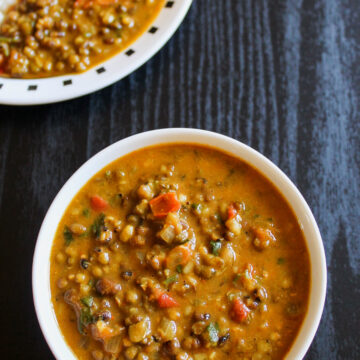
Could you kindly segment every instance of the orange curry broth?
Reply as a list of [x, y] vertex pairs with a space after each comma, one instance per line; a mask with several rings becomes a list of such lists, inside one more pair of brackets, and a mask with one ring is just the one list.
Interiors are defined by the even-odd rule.
[[[256, 170], [244, 162], [215, 149], [190, 144], [169, 144], [139, 150], [114, 161], [99, 172], [82, 188], [69, 205], [58, 227], [52, 248], [50, 279], [53, 305], [60, 328], [66, 341], [79, 359], [227, 359], [229, 355], [239, 359], [282, 359], [294, 342], [307, 311], [310, 285], [310, 263], [304, 237], [293, 211], [273, 184]], [[143, 215], [136, 215], [136, 207], [145, 196], [138, 188], [147, 183], [155, 184], [149, 197], [174, 191], [181, 204], [180, 217], [188, 226], [187, 235], [192, 240], [182, 245], [177, 239], [182, 237], [182, 233], [168, 243], [158, 235], [169, 219], [154, 219], [149, 205]], [[88, 232], [100, 212], [92, 210], [90, 198], [96, 194], [108, 203], [103, 213], [122, 223], [117, 229], [110, 227], [113, 239], [104, 243]], [[64, 301], [64, 295], [70, 288], [81, 307], [86, 307], [79, 299], [90, 296], [94, 299], [90, 310], [93, 322], [80, 335], [74, 308]], [[113, 353], [105, 352], [104, 345], [110, 338], [94, 339], [94, 330], [97, 325], [96, 315], [106, 310], [111, 311], [111, 319], [101, 322], [113, 330], [118, 343]], [[151, 289], [143, 290], [139, 283], [150, 278], [176, 300], [177, 306], [162, 309], [151, 294]], [[179, 246], [192, 246], [192, 255], [188, 262], [169, 271], [169, 250]], [[131, 340], [130, 328], [145, 317], [150, 323], [150, 332], [138, 342]], [[101, 296], [95, 284], [105, 277], [122, 287], [116, 294]], [[240, 234], [234, 236], [228, 228], [229, 207], [235, 205], [236, 220], [241, 226]], [[234, 300], [238, 298], [250, 312], [244, 320], [234, 316]], [[135, 223], [135, 231], [130, 240], [123, 242], [121, 232], [128, 223]], [[79, 224], [87, 228], [83, 235], [71, 234], [72, 224]], [[109, 263], [99, 258], [98, 247], [108, 254]], [[81, 256], [88, 261], [88, 269], [80, 268]], [[213, 246], [218, 238], [222, 248], [217, 251]], [[132, 277], [124, 279], [124, 271], [132, 271]], [[64, 244], [70, 232], [72, 238], [69, 245]], [[273, 236], [263, 238], [264, 229]]]

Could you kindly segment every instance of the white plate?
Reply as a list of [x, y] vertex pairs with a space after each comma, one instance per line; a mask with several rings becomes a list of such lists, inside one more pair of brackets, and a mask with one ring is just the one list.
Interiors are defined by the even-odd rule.
[[59, 223], [68, 205], [80, 189], [99, 171], [118, 158], [144, 147], [166, 143], [195, 143], [215, 147], [247, 162], [258, 170], [276, 186], [289, 203], [295, 214], [304, 233], [310, 256], [311, 270], [311, 285], [308, 311], [300, 330], [295, 341], [286, 357], [286, 360], [301, 360], [305, 355], [310, 345], [319, 324], [325, 300], [327, 271], [324, 249], [319, 229], [309, 207], [296, 187], [284, 173], [268, 159], [253, 149], [231, 138], [218, 134], [202, 130], [192, 129], [178, 129], [174, 128], [150, 131], [132, 136], [117, 142], [101, 151], [90, 159], [76, 171], [59, 192], [50, 207], [43, 222], [38, 237], [33, 262], [32, 282], [34, 302], [37, 315], [44, 336], [56, 359], [61, 360], [77, 360], [66, 343], [59, 328], [51, 301], [50, 280], [50, 256], [53, 240]]
[[192, 0], [174, 0], [170, 1], [166, 0], [163, 8], [156, 19], [144, 33], [133, 43], [130, 46], [108, 60], [94, 67], [83, 73], [39, 79], [22, 79], [0, 78], [0, 104], [17, 105], [31, 105], [52, 103], [75, 98], [101, 89], [125, 77], [149, 60], [169, 40], [181, 23], [190, 7]]

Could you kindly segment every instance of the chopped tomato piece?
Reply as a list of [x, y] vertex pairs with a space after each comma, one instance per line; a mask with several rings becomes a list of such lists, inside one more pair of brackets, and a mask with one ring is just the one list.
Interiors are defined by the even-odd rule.
[[162, 218], [166, 216], [167, 214], [171, 212], [175, 212], [179, 210], [181, 206], [181, 204], [178, 200], [175, 193], [171, 192], [163, 194], [162, 194], [153, 199], [149, 202], [150, 204], [151, 209], [154, 216], [158, 218]]
[[232, 310], [232, 319], [237, 322], [242, 322], [247, 319], [248, 316], [250, 312], [250, 309], [243, 303], [241, 299], [235, 299], [233, 303]]
[[274, 235], [272, 233], [270, 229], [258, 228], [254, 228], [253, 231], [256, 237], [262, 241], [266, 241], [266, 240], [270, 241], [274, 241], [276, 240]]
[[157, 300], [160, 308], [168, 308], [175, 307], [179, 305], [177, 301], [169, 295], [167, 293], [163, 292], [164, 293], [161, 293]]
[[90, 200], [91, 204], [91, 207], [96, 211], [101, 211], [105, 209], [108, 205], [108, 203], [101, 197], [97, 195], [93, 196], [92, 196]]
[[91, 326], [91, 328], [92, 335], [95, 339], [100, 340], [101, 340], [114, 336], [114, 330], [103, 321], [101, 319]]
[[258, 228], [253, 228], [253, 232], [255, 237], [253, 243], [255, 247], [259, 250], [263, 250], [267, 248], [273, 244], [277, 240], [270, 229]]
[[234, 218], [237, 214], [237, 212], [233, 204], [230, 204], [228, 208], [228, 219], [230, 219]]

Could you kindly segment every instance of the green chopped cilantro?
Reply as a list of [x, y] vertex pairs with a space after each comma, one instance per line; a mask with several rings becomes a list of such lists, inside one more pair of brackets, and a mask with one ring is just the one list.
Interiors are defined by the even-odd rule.
[[202, 208], [201, 204], [193, 203], [191, 204], [191, 208], [197, 212], [201, 212], [201, 208]]
[[180, 264], [176, 266], [176, 269], [177, 273], [182, 273], [182, 264], [181, 266]]
[[87, 218], [91, 217], [90, 216], [90, 210], [88, 208], [84, 208], [82, 213], [84, 217], [85, 216]]
[[94, 318], [89, 307], [85, 307], [81, 309], [80, 314], [78, 325], [79, 332], [84, 335], [84, 331], [85, 327], [94, 322], [95, 319]]
[[88, 296], [81, 298], [81, 301], [85, 306], [90, 307], [93, 305], [93, 301], [94, 301], [93, 297], [89, 295], [90, 296]]
[[68, 226], [65, 226], [64, 228], [63, 235], [65, 240], [65, 244], [68, 246], [73, 240], [73, 235], [71, 231]]
[[215, 241], [210, 241], [211, 250], [212, 254], [218, 256], [222, 246], [221, 240], [217, 240]]
[[178, 274], [175, 274], [169, 277], [163, 282], [165, 286], [169, 286], [172, 283], [176, 282], [178, 279]]
[[95, 220], [93, 224], [91, 226], [91, 232], [96, 238], [100, 236], [101, 231], [104, 224], [104, 220], [105, 216], [102, 212]]
[[244, 269], [246, 270], [242, 273], [240, 273], [236, 274], [233, 280], [234, 285], [240, 278], [245, 277], [247, 279], [252, 279], [252, 277], [248, 269]]

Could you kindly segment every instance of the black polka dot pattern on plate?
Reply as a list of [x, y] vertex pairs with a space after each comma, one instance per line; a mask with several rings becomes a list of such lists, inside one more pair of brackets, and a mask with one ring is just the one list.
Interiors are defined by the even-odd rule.
[[130, 49], [124, 53], [128, 56], [129, 56], [133, 55], [135, 52], [133, 49]]
[[154, 26], [149, 29], [149, 33], [154, 34], [157, 32], [158, 28]]
[[28, 87], [28, 91], [36, 91], [37, 89], [37, 85], [29, 85]]
[[107, 70], [103, 67], [99, 68], [95, 71], [99, 74], [101, 74], [105, 72]]
[[63, 81], [63, 86], [67, 86], [72, 85], [72, 80], [70, 79], [66, 80]]
[[174, 1], [168, 1], [165, 6], [167, 8], [172, 8], [174, 4]]

